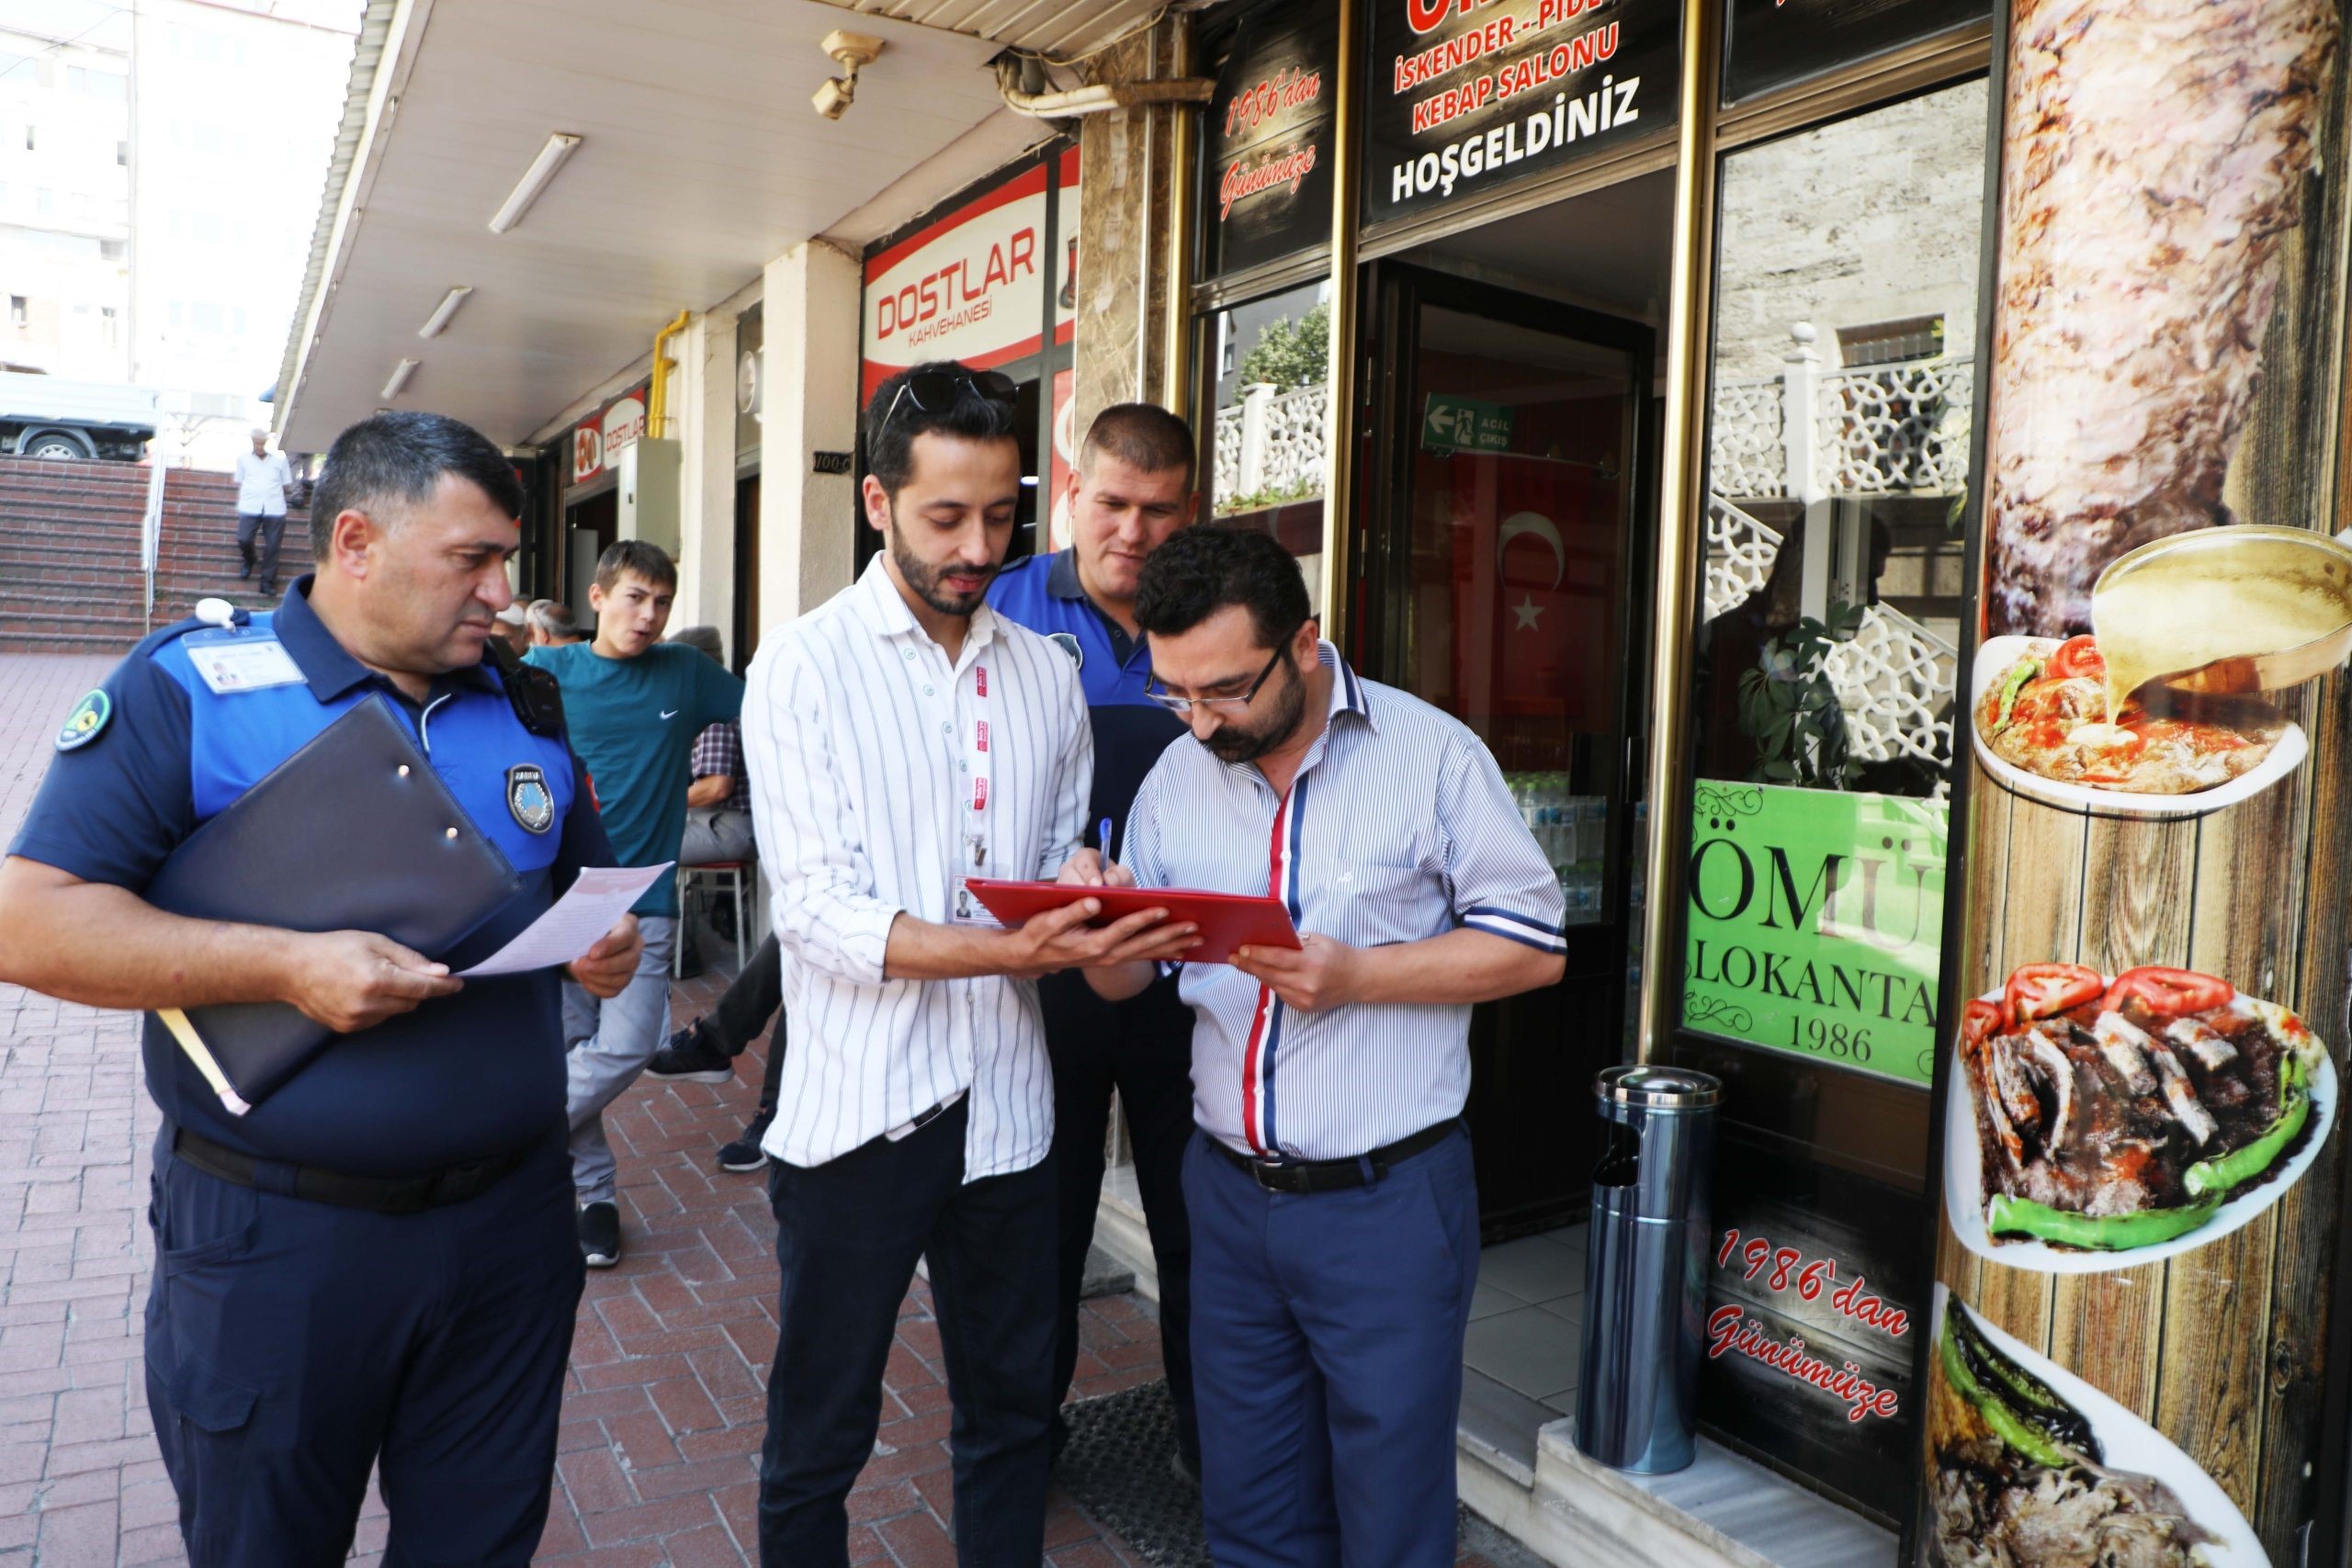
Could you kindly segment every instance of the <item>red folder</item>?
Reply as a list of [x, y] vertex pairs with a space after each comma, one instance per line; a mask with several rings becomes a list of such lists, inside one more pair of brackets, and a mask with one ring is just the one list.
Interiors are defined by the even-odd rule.
[[1170, 922], [1196, 922], [1202, 944], [1183, 955], [1186, 963], [1228, 964], [1234, 949], [1247, 944], [1299, 949], [1302, 944], [1283, 903], [1273, 897], [1232, 895], [1201, 890], [1096, 886], [1042, 882], [972, 878], [967, 883], [975, 897], [1005, 925], [1015, 928], [1033, 917], [1090, 897], [1101, 900], [1102, 913], [1089, 924], [1098, 927], [1146, 909], [1166, 908]]

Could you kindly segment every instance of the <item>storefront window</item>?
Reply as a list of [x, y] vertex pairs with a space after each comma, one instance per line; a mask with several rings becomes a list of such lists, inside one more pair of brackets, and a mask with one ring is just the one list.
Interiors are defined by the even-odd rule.
[[1216, 311], [1204, 320], [1203, 391], [1212, 412], [1204, 434], [1213, 518], [1223, 525], [1271, 533], [1301, 559], [1312, 594], [1320, 589], [1329, 404], [1329, 284], [1320, 280]]
[[1961, 589], [1961, 502], [1967, 487], [1985, 89], [1974, 82], [1725, 156], [1722, 169], [1705, 562], [1693, 719], [1695, 777], [1684, 1021], [1690, 1029], [1921, 1085], [1931, 1073]]

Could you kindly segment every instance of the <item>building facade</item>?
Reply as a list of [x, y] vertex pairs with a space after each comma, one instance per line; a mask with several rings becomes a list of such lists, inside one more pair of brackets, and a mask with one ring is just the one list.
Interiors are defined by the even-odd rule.
[[[1273, 534], [1302, 560], [1325, 629], [1360, 670], [1455, 713], [1489, 745], [1559, 873], [1570, 919], [1568, 979], [1476, 1014], [1471, 1103], [1486, 1246], [1459, 1438], [1464, 1499], [1553, 1561], [1748, 1564], [2000, 1561], [1954, 1490], [1950, 1325], [1968, 1322], [2113, 1442], [2075, 1455], [2137, 1453], [2240, 1562], [2342, 1561], [2346, 1314], [2331, 1314], [2342, 1163], [2329, 1119], [2294, 1121], [2292, 1195], [2241, 1202], [2227, 1255], [2188, 1247], [2100, 1274], [2073, 1255], [2027, 1261], [1955, 1206], [1989, 1080], [1959, 1035], [1984, 964], [2081, 965], [2103, 987], [2138, 969], [2214, 970], [2314, 1021], [2344, 1017], [2344, 979], [2295, 956], [2342, 942], [2342, 912], [2319, 897], [2224, 908], [2202, 868], [2259, 877], [2219, 806], [2132, 818], [2095, 792], [2062, 822], [2018, 807], [1972, 717], [2003, 491], [2064, 461], [2058, 414], [1986, 452], [1990, 383], [2017, 333], [2055, 315], [2037, 365], [2086, 389], [2078, 420], [2241, 372], [2178, 418], [2217, 434], [2164, 502], [2177, 526], [2246, 519], [2329, 534], [2340, 519], [2345, 88], [2324, 0], [2256, 0], [2249, 17], [2322, 47], [2271, 51], [2268, 95], [2175, 122], [2094, 125], [2109, 170], [2154, 160], [2214, 202], [2252, 177], [2223, 151], [2244, 125], [2277, 141], [2277, 190], [2229, 237], [2184, 243], [2234, 336], [2126, 383], [2064, 323], [2093, 320], [2120, 346], [2160, 296], [2078, 241], [2063, 309], [2018, 282], [2049, 262], [2028, 172], [2066, 160], [2018, 141], [2021, 82], [2105, 109], [2114, 59], [2066, 64], [2044, 28], [2117, 25], [2053, 0], [1714, 0], [1714, 4], [1236, 0], [1169, 11], [1100, 0], [1041, 26], [909, 0], [854, 20], [879, 39], [845, 116], [822, 120], [772, 83], [821, 80], [836, 8], [596, 7], [600, 90], [492, 17], [451, 15], [420, 39], [371, 4], [280, 384], [288, 444], [313, 448], [375, 407], [438, 407], [506, 442], [534, 491], [522, 585], [576, 602], [603, 545], [649, 536], [681, 558], [680, 621], [718, 625], [740, 667], [762, 634], [845, 586], [873, 544], [856, 517], [858, 401], [890, 367], [941, 354], [1005, 368], [1023, 386], [1028, 550], [1056, 547], [1057, 468], [1095, 410], [1141, 396], [1191, 417], [1215, 520]], [[1602, 1143], [1590, 1093], [1598, 1071], [1634, 1059], [1705, 1070], [1725, 1085], [1704, 1278], [1701, 1461], [1679, 1481], [1634, 1479], [1585, 1458], [1572, 1438], [1586, 1337], [1602, 1311], [1577, 1286]], [[2347, 793], [2343, 679], [2326, 674], [2292, 699], [2312, 743], [2262, 851], [2303, 880]], [[1102, 1229], [1150, 1275], [1140, 1214], [1114, 1169]], [[2216, 1310], [2238, 1269], [2293, 1314]], [[2028, 916], [1994, 893], [2047, 863]], [[2147, 434], [2102, 471], [2149, 473]]]

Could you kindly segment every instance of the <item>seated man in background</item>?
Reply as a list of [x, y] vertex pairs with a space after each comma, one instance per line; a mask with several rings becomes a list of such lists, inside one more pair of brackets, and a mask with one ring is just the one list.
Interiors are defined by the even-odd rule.
[[[786, 1038], [781, 1023], [780, 947], [770, 931], [711, 1012], [674, 1033], [648, 1064], [645, 1076], [662, 1080], [723, 1084], [733, 1080], [733, 1061], [776, 1016], [780, 1024], [771, 1043], [761, 1099], [742, 1137], [721, 1147], [717, 1156], [720, 1169], [741, 1172], [761, 1169], [768, 1160], [759, 1143], [773, 1117]], [[707, 728], [695, 741], [686, 827], [679, 861], [686, 865], [752, 859], [755, 856], [738, 723], [723, 721]], [[723, 648], [718, 628], [701, 625], [674, 633], [669, 640], [693, 647], [723, 664]], [[703, 967], [689, 936], [682, 974], [690, 977]], [[719, 934], [731, 938], [735, 909], [720, 905], [729, 923]]]
[[526, 612], [530, 645], [535, 647], [569, 645], [583, 640], [573, 614], [568, 606], [548, 599], [532, 601]]

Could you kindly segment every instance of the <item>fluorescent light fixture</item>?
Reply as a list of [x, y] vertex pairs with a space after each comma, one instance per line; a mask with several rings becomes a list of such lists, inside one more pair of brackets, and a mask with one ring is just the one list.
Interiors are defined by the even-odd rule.
[[418, 330], [417, 335], [424, 340], [435, 337], [444, 330], [458, 310], [473, 290], [472, 286], [455, 286], [450, 288], [428, 319]]
[[489, 221], [488, 227], [493, 233], [504, 233], [520, 222], [551, 179], [583, 140], [575, 133], [554, 132], [550, 136], [514, 190]]
[[399, 396], [421, 362], [413, 358], [403, 358], [399, 363], [385, 385], [380, 395], [388, 401]]

